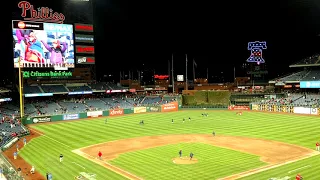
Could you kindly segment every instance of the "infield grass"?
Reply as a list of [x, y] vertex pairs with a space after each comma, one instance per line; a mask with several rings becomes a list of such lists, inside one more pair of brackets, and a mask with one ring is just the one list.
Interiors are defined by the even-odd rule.
[[[320, 137], [318, 128], [320, 125], [320, 118], [315, 116], [303, 116], [280, 114], [271, 114], [259, 112], [246, 112], [241, 116], [236, 116], [234, 111], [207, 111], [210, 117], [201, 117], [201, 113], [205, 111], [191, 110], [168, 113], [163, 113], [141, 114], [113, 117], [106, 117], [80, 121], [64, 121], [63, 123], [49, 124], [40, 124], [32, 127], [46, 134], [33, 140], [25, 147], [19, 153], [30, 165], [35, 165], [37, 170], [44, 174], [49, 171], [54, 175], [54, 179], [72, 179], [81, 172], [87, 172], [97, 174], [97, 179], [124, 179], [123, 177], [102, 167], [71, 152], [72, 150], [95, 144], [114, 140], [145, 136], [172, 134], [211, 134], [213, 130], [218, 134], [251, 137], [273, 140], [294, 144], [314, 149], [316, 141], [320, 141]], [[249, 177], [246, 179], [265, 179], [279, 175], [288, 174], [287, 170], [300, 168], [311, 164], [311, 166], [303, 170], [307, 175], [302, 174], [307, 177], [312, 173], [312, 179], [320, 179], [320, 174], [314, 172], [319, 172], [320, 163], [319, 156], [285, 166]], [[162, 179], [167, 179], [166, 174], [180, 174], [180, 168], [176, 168], [174, 164], [167, 164], [164, 160], [163, 164], [159, 162], [157, 166], [163, 175]], [[217, 167], [216, 171], [226, 176], [239, 172], [239, 169], [233, 169], [230, 163], [225, 166], [221, 162], [221, 168]], [[197, 179], [206, 179], [208, 168], [211, 168], [212, 164], [202, 165], [199, 164], [189, 165], [194, 167], [201, 166]], [[248, 168], [257, 166], [256, 158], [254, 161], [246, 162]], [[64, 154], [66, 160], [62, 163], [58, 163], [58, 159], [60, 153]], [[152, 152], [145, 157], [144, 162], [152, 162]], [[163, 153], [167, 154], [170, 150], [170, 146], [158, 147], [164, 150]], [[131, 166], [131, 172], [139, 172], [140, 166]], [[191, 122], [182, 123], [182, 119], [190, 117], [193, 118]], [[140, 127], [139, 123], [140, 120], [145, 120], [145, 125]], [[109, 119], [107, 124], [103, 123], [105, 118]], [[211, 148], [215, 148], [207, 145], [202, 149]], [[227, 165], [230, 169], [227, 171], [224, 169]], [[146, 179], [155, 179], [153, 175]], [[171, 119], [174, 119], [174, 124], [171, 123]], [[296, 176], [292, 172], [291, 177]], [[159, 151], [157, 147], [154, 151]], [[172, 153], [177, 153], [176, 150]]]
[[[207, 144], [197, 143], [180, 143], [182, 144], [177, 144], [142, 150], [126, 153], [111, 161], [112, 164], [132, 172], [141, 177], [148, 179], [160, 179], [164, 180], [177, 179], [189, 180], [194, 179], [214, 179], [224, 177], [231, 174], [245, 171], [267, 164], [260, 161], [258, 156], [242, 153], [232, 150], [212, 146]], [[172, 158], [178, 158], [178, 151], [181, 149], [184, 153], [183, 157], [188, 156], [190, 152], [196, 153], [194, 157], [199, 161], [195, 164], [173, 164]], [[147, 158], [150, 161], [146, 161]]]

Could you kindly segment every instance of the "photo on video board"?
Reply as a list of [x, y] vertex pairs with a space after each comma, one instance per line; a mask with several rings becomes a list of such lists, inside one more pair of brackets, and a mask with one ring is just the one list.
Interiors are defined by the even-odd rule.
[[74, 68], [74, 49], [73, 30], [73, 26], [65, 24], [44, 23], [13, 21], [14, 55], [14, 67], [19, 67], [19, 59], [21, 62], [21, 67], [28, 67], [32, 68], [37, 67], [57, 67], [55, 66]]

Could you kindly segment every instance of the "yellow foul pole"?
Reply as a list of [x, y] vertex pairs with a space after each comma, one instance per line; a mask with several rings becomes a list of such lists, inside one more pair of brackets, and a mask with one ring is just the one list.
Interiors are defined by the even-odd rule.
[[23, 94], [23, 81], [22, 72], [21, 65], [21, 61], [19, 58], [19, 88], [20, 104], [20, 117], [23, 118], [24, 114], [24, 109]]

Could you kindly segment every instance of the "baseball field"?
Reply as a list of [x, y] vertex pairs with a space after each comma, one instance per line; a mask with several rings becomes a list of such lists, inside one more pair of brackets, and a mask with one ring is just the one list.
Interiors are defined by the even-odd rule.
[[[63, 180], [74, 179], [81, 173], [94, 179], [101, 180], [110, 179], [114, 180], [123, 179], [145, 179], [149, 180], [164, 179], [248, 179], [252, 180], [276, 178], [283, 179], [294, 178], [298, 172], [306, 179], [320, 179], [320, 157], [319, 152], [315, 151], [315, 143], [320, 140], [320, 118], [315, 116], [303, 116], [287, 114], [281, 114], [258, 112], [244, 112], [241, 116], [232, 111], [187, 110], [169, 113], [151, 113], [109, 117], [106, 124], [105, 120], [107, 117], [73, 121], [65, 121], [58, 123], [38, 124], [31, 126], [40, 136], [32, 139], [19, 153], [19, 158], [23, 158], [28, 163], [35, 166], [37, 171], [44, 175], [48, 172], [52, 173], [54, 178]], [[97, 155], [100, 150], [103, 155], [101, 160], [97, 159]], [[60, 164], [59, 159], [60, 154], [64, 154], [64, 160]], [[191, 161], [189, 157], [191, 152], [195, 155]], [[182, 150], [182, 157], [179, 158], [178, 150]], [[209, 113], [208, 117], [201, 116], [204, 112]], [[144, 126], [138, 123], [144, 119]], [[211, 135], [214, 130], [217, 136]]]

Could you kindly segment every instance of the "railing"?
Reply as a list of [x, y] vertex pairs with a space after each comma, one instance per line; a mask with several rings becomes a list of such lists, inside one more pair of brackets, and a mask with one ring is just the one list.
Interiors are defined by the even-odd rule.
[[7, 159], [1, 152], [0, 155], [0, 169], [2, 170], [2, 174], [0, 174], [1, 177], [3, 175], [6, 179], [11, 180], [24, 180], [24, 179], [19, 172], [16, 171], [11, 164]]

